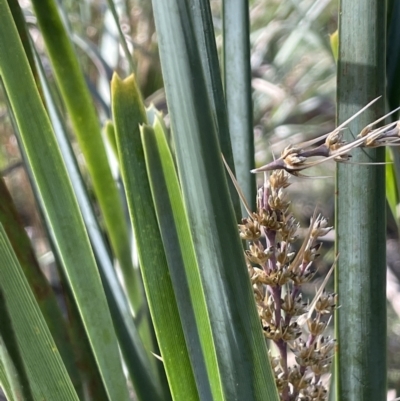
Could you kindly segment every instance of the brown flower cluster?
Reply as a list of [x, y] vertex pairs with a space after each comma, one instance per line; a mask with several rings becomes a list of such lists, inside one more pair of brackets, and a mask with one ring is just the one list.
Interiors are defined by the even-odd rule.
[[[289, 174], [283, 170], [274, 170], [265, 180], [264, 186], [258, 191], [256, 212], [249, 212], [249, 217], [242, 220], [239, 228], [241, 239], [248, 241], [248, 248], [245, 252], [249, 273], [260, 318], [266, 339], [273, 341], [280, 354], [271, 358], [277, 385], [282, 401], [304, 400], [318, 401], [327, 399], [327, 390], [321, 380], [322, 375], [329, 372], [332, 359], [335, 349], [335, 340], [323, 335], [336, 304], [336, 295], [320, 290], [312, 303], [303, 302], [302, 293], [302, 285], [311, 281], [316, 273], [313, 263], [318, 256], [321, 245], [318, 239], [331, 231], [326, 219], [319, 215], [312, 218], [309, 230], [299, 250], [294, 253], [292, 244], [296, 241], [299, 225], [289, 211], [290, 202], [285, 191], [289, 184]], [[295, 355], [296, 365], [288, 367], [288, 350]]]

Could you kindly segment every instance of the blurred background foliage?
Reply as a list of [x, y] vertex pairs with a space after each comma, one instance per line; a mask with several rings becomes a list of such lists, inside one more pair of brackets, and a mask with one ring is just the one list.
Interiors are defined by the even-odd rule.
[[[251, 81], [253, 92], [255, 151], [256, 164], [261, 165], [269, 161], [289, 143], [295, 143], [314, 138], [332, 130], [335, 122], [336, 67], [329, 36], [337, 30], [338, 2], [331, 0], [250, 0]], [[126, 77], [131, 67], [122, 47], [114, 17], [105, 0], [57, 0], [59, 9], [73, 35], [75, 46], [102, 125], [111, 117], [110, 94], [110, 83], [112, 71]], [[0, 91], [0, 169], [42, 268], [62, 302], [65, 289], [61, 287], [46, 233], [24, 167], [8, 113], [4, 95]], [[167, 126], [169, 122], [151, 3], [147, 0], [125, 0], [114, 2], [121, 28], [132, 56], [132, 63], [146, 106], [152, 104], [164, 113]], [[334, 164], [328, 164], [312, 171], [312, 175], [324, 177], [320, 179], [295, 179], [290, 189], [295, 213], [303, 226], [307, 224], [316, 204], [325, 216], [334, 222]], [[389, 388], [395, 388], [400, 394], [400, 327], [399, 286], [396, 282], [400, 276], [400, 256], [396, 230], [391, 228], [388, 246], [388, 262], [393, 268], [394, 289], [388, 303], [388, 339]], [[29, 0], [20, 0], [34, 43], [44, 66], [49, 82], [54, 84], [54, 78]], [[76, 140], [71, 133], [71, 141], [100, 222], [101, 218], [84, 160]], [[221, 0], [211, 0], [217, 47], [221, 51], [222, 41]], [[320, 270], [322, 276], [333, 259], [333, 238], [324, 239], [324, 256]], [[60, 101], [63, 118], [69, 128], [71, 124]], [[115, 161], [112, 165], [115, 179], [120, 180]], [[107, 152], [112, 163], [114, 156], [110, 144]], [[309, 293], [314, 292], [314, 283]]]

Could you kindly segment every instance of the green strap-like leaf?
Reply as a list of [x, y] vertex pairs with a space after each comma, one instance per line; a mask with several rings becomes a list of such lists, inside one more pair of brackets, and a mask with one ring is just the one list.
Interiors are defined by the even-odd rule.
[[[236, 178], [249, 204], [255, 204], [256, 195], [255, 176], [250, 173], [254, 166], [254, 144], [251, 75], [250, 57], [249, 6], [248, 0], [224, 0], [223, 5], [223, 69], [225, 96], [227, 106], [229, 125], [235, 168]], [[247, 213], [242, 205], [242, 214]]]
[[[42, 315], [27, 282], [2, 225], [0, 225], [0, 289], [3, 293], [12, 327], [3, 327], [1, 331], [4, 343], [9, 341], [8, 345], [14, 348], [7, 332], [12, 331], [12, 338], [15, 334], [17, 346], [24, 364], [27, 368], [29, 384], [35, 395], [35, 399], [60, 400], [78, 400], [77, 396], [64, 365]], [[11, 358], [13, 353], [8, 352]], [[16, 367], [17, 372], [21, 370]], [[5, 324], [4, 320], [0, 323]]]
[[153, 321], [173, 400], [198, 400], [198, 394], [188, 354], [180, 320], [178, 310], [156, 217], [149, 184], [140, 134], [139, 123], [146, 122], [146, 115], [133, 75], [123, 81], [115, 74], [112, 81], [112, 104], [114, 123], [122, 174], [131, 218], [134, 229], [143, 279]]
[[207, 399], [222, 400], [221, 379], [218, 369], [211, 329], [198, 266], [195, 255], [187, 218], [184, 207], [177, 175], [172, 158], [159, 117], [156, 117], [154, 127], [146, 126], [142, 127], [142, 139], [145, 152], [146, 162], [156, 212], [167, 260], [189, 353], [201, 399]]
[[396, 181], [396, 173], [393, 163], [392, 165], [392, 160], [391, 149], [386, 148], [386, 155], [385, 159], [388, 164], [385, 167], [386, 198], [392, 214], [398, 226], [399, 223], [399, 218], [397, 210], [397, 206], [399, 203], [399, 196], [398, 189]]
[[69, 334], [66, 323], [63, 318], [62, 313], [58, 305], [54, 292], [40, 268], [36, 258], [28, 236], [21, 222], [6, 185], [2, 178], [0, 178], [0, 221], [4, 228], [11, 244], [32, 290], [61, 355], [72, 380], [77, 391], [81, 384], [70, 341]]
[[[42, 83], [44, 97], [48, 108], [49, 116], [52, 121], [58, 144], [61, 152], [79, 204], [97, 262], [121, 349], [128, 370], [137, 396], [139, 400], [146, 400], [147, 395], [159, 392], [159, 383], [155, 374], [155, 358], [150, 354], [151, 348], [146, 350], [133, 319], [132, 313], [124, 292], [112, 263], [111, 257], [89, 199], [70, 143], [67, 137], [67, 133], [54, 101], [41, 64], [38, 62], [40, 78]], [[90, 350], [85, 349], [86, 344], [79, 330], [75, 330], [75, 348], [79, 347], [80, 357], [84, 359], [80, 365], [81, 370], [83, 370], [87, 380], [91, 380], [89, 391], [96, 392], [94, 396], [96, 401], [101, 399], [99, 394], [104, 389], [95, 382], [96, 376], [90, 359], [93, 355], [88, 355]], [[151, 319], [144, 298], [142, 309], [139, 313], [142, 317], [135, 319], [141, 329]], [[116, 146], [112, 122], [107, 125], [112, 128], [112, 138]], [[71, 327], [76, 328], [81, 326], [76, 322], [72, 321]], [[148, 341], [149, 347], [154, 341]]]
[[93, 185], [104, 219], [114, 253], [120, 263], [129, 296], [135, 311], [141, 304], [140, 292], [140, 284], [132, 266], [128, 230], [117, 188], [112, 176], [101, 134], [100, 126], [95, 109], [75, 52], [70, 40], [60, 18], [58, 7], [55, 0], [32, 0], [39, 26], [45, 42], [58, 84], [80, 146], [84, 155], [88, 169], [93, 181]]
[[13, 368], [15, 373], [15, 368], [11, 367], [6, 368], [7, 364], [12, 365], [12, 361], [7, 352], [1, 338], [0, 339], [0, 387], [5, 395], [7, 401], [15, 401], [14, 393], [9, 378], [10, 373], [8, 371]]
[[7, 5], [5, 0], [0, 0], [0, 54], [0, 73], [18, 125], [20, 142], [25, 153], [43, 205], [45, 217], [71, 287], [77, 302], [107, 392], [111, 400], [128, 400], [128, 394], [122, 370], [116, 338], [103, 289], [77, 202], [75, 197], [50, 124], [37, 90]]
[[[386, 292], [386, 237], [385, 166], [373, 164], [385, 161], [385, 150], [381, 149], [355, 149], [352, 153], [352, 164], [338, 163], [336, 175], [336, 208], [335, 213], [336, 243], [336, 254], [340, 255], [335, 273], [335, 289], [340, 300], [340, 308], [336, 310], [335, 322], [336, 336], [340, 346], [336, 359], [336, 400], [365, 401], [385, 399], [387, 390], [386, 363], [386, 311], [387, 307]], [[379, 0], [341, 0], [339, 18], [339, 50], [337, 76], [337, 121], [338, 125], [353, 115], [373, 99], [382, 96], [380, 100], [370, 107], [348, 125], [349, 129], [343, 133], [345, 141], [350, 141], [366, 126], [385, 114], [385, 90], [386, 84], [385, 69], [386, 3]]]
[[180, 177], [197, 259], [205, 292], [224, 394], [225, 400], [277, 400], [278, 397], [255, 304], [227, 186], [213, 115], [205, 88], [204, 75], [191, 19], [190, 5], [184, 0], [165, 1], [153, 0], [153, 6], [160, 47], [160, 51], [172, 128], [174, 136]]
[[[226, 103], [224, 95], [218, 56], [215, 38], [210, 2], [202, 0], [194, 0], [189, 10], [192, 23], [195, 34], [194, 37], [197, 42], [202, 66], [207, 94], [211, 111], [214, 116], [221, 150], [231, 170], [235, 173], [236, 160], [234, 161], [230, 130], [230, 124], [228, 120]], [[237, 220], [240, 221], [241, 215], [241, 209], [239, 197], [233, 183], [229, 180], [228, 185]]]
[[[127, 41], [123, 32], [122, 29], [121, 25], [119, 21], [119, 16], [113, 0], [107, 0], [108, 7], [111, 12], [115, 22], [118, 31], [119, 37], [123, 50], [125, 54], [125, 59], [128, 61], [130, 73], [134, 73], [135, 71], [135, 67], [132, 56], [130, 53], [128, 46]], [[129, 14], [129, 8], [127, 11]]]
[[34, 400], [26, 368], [26, 366], [23, 361], [23, 356], [17, 340], [16, 335], [2, 290], [0, 285], [0, 359], [5, 370], [6, 388], [8, 384], [7, 392], [12, 393], [12, 398], [18, 400], [22, 399], [26, 401], [32, 401]]

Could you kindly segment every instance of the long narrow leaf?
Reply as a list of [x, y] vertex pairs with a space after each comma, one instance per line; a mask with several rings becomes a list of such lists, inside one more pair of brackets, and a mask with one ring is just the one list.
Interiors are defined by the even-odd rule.
[[120, 198], [112, 176], [101, 134], [100, 126], [93, 103], [77, 58], [70, 40], [64, 27], [55, 0], [32, 0], [38, 23], [46, 45], [58, 84], [80, 146], [83, 152], [104, 219], [114, 253], [120, 263], [129, 296], [135, 310], [140, 303], [140, 286], [132, 265], [128, 232]]
[[[57, 140], [82, 213], [95, 256], [99, 267], [100, 273], [107, 297], [119, 342], [136, 394], [140, 400], [145, 400], [149, 394], [161, 392], [156, 375], [155, 362], [149, 350], [145, 350], [145, 346], [139, 335], [139, 331], [134, 323], [132, 314], [124, 292], [117, 277], [109, 252], [97, 221], [85, 187], [72, 149], [67, 137], [67, 133], [52, 97], [49, 86], [40, 63], [38, 69], [51, 121], [52, 121]], [[136, 321], [140, 329], [147, 324], [146, 318], [151, 318], [147, 312], [147, 303], [143, 300], [142, 308], [138, 312]], [[153, 341], [148, 341], [146, 345], [150, 347]], [[149, 336], [149, 328], [143, 331]], [[88, 365], [87, 357], [83, 364]], [[96, 392], [101, 389], [92, 389]], [[83, 349], [83, 353], [88, 351]], [[98, 400], [99, 396], [94, 399]]]
[[[229, 131], [230, 127], [228, 120], [226, 104], [224, 96], [215, 37], [211, 10], [209, 1], [199, 0], [194, 0], [190, 9], [188, 18], [192, 23], [194, 31], [194, 40], [196, 40], [200, 55], [200, 58], [208, 100], [214, 118], [221, 151], [232, 171], [235, 172], [235, 163], [231, 140], [231, 136]], [[239, 221], [241, 216], [240, 200], [235, 189], [229, 179], [228, 185], [237, 220]]]
[[176, 171], [162, 125], [157, 115], [154, 125], [154, 129], [148, 126], [142, 128], [142, 139], [145, 152], [146, 162], [155, 208], [177, 302], [190, 357], [201, 399], [207, 400], [211, 399], [218, 400], [222, 399], [221, 376], [218, 368], [205, 296], [201, 281], [199, 269], [196, 259], [193, 244]]
[[79, 209], [63, 162], [56, 143], [53, 131], [40, 99], [9, 10], [5, 0], [0, 0], [0, 13], [1, 17], [0, 32], [0, 70], [19, 130], [19, 139], [27, 158], [41, 198], [45, 208], [44, 213], [55, 244], [61, 257], [68, 279], [77, 301], [106, 390], [111, 399], [128, 400], [128, 393], [122, 371], [115, 334], [103, 289]]
[[[9, 384], [9, 380], [5, 365], [8, 362], [4, 362], [5, 358], [10, 357], [7, 355], [5, 355], [6, 350], [5, 352], [4, 346], [1, 341], [1, 338], [0, 341], [0, 387], [5, 395], [7, 401], [16, 401], [14, 397], [12, 387], [10, 383]], [[12, 363], [11, 359], [9, 363]]]
[[125, 55], [126, 60], [128, 61], [130, 73], [134, 73], [135, 71], [135, 67], [132, 56], [130, 53], [128, 46], [127, 41], [122, 30], [121, 25], [119, 22], [119, 18], [117, 10], [113, 0], [107, 0], [108, 5], [111, 12], [115, 21], [119, 36]]
[[[58, 351], [27, 282], [2, 225], [0, 225], [0, 263], [2, 267], [0, 271], [0, 288], [4, 295], [12, 325], [24, 365], [26, 365], [31, 388], [37, 399], [60, 400], [78, 400], [77, 396]], [[7, 341], [7, 337], [4, 337], [4, 326], [2, 331], [3, 341]]]
[[16, 335], [5, 299], [0, 286], [0, 359], [2, 362], [7, 378], [7, 382], [10, 388], [12, 396], [15, 400], [22, 399], [29, 401], [34, 400], [27, 372], [26, 367], [23, 361], [23, 356], [17, 340]]
[[399, 204], [399, 196], [398, 189], [396, 181], [396, 172], [394, 166], [392, 162], [392, 155], [390, 149], [386, 149], [386, 160], [389, 164], [385, 165], [385, 173], [386, 193], [386, 197], [393, 216], [396, 221], [397, 225], [399, 224], [397, 209], [397, 205]]
[[[51, 236], [45, 224], [44, 228], [49, 239], [51, 251], [54, 255], [56, 268], [60, 278], [60, 286], [66, 290], [63, 297], [68, 311], [68, 326], [56, 316], [54, 312], [61, 313], [58, 309], [58, 303], [53, 294], [50, 286], [35, 276], [41, 271], [39, 266], [35, 266], [35, 261], [33, 256], [33, 250], [29, 249], [30, 243], [23, 227], [19, 228], [22, 232], [16, 239], [14, 233], [15, 227], [11, 230], [6, 226], [6, 231], [19, 259], [25, 274], [35, 294], [40, 307], [63, 358], [79, 397], [83, 397], [84, 387], [88, 394], [95, 394], [97, 399], [101, 401], [107, 398], [95, 360], [81, 320], [64, 272], [61, 268], [62, 263]], [[21, 147], [21, 154], [26, 166], [26, 171], [31, 183], [31, 187], [37, 202], [42, 219], [45, 214], [46, 208], [42, 201], [25, 152]], [[8, 101], [9, 115], [15, 132], [19, 132], [11, 106]], [[11, 209], [5, 220], [8, 225], [12, 214]], [[71, 366], [70, 360], [76, 362]], [[54, 306], [50, 305], [54, 302]]]
[[112, 81], [112, 105], [116, 136], [123, 180], [127, 197], [130, 214], [138, 248], [139, 260], [146, 292], [154, 325], [172, 396], [174, 400], [198, 400], [198, 394], [179, 316], [178, 310], [156, 217], [146, 170], [144, 155], [140, 136], [139, 123], [144, 123], [146, 119], [145, 111], [133, 75], [123, 81], [115, 74]]
[[[335, 277], [340, 306], [337, 311], [335, 320], [339, 351], [336, 360], [336, 396], [338, 400], [366, 401], [384, 399], [386, 395], [386, 256], [385, 167], [372, 164], [384, 161], [384, 149], [372, 150], [355, 150], [351, 155], [354, 162], [365, 162], [371, 165], [339, 164], [337, 168], [336, 213], [336, 252], [340, 255]], [[346, 120], [374, 98], [381, 96], [385, 99], [385, 47], [386, 17], [385, 2], [378, 0], [341, 0], [339, 19], [339, 42], [337, 107], [339, 124]], [[352, 134], [358, 134], [364, 127], [384, 114], [384, 101], [378, 101], [348, 125], [349, 130], [344, 132], [345, 141], [352, 140]], [[356, 15], [357, 24], [353, 23]]]
[[161, 58], [172, 127], [177, 153], [177, 158], [183, 193], [207, 302], [218, 361], [220, 367], [224, 397], [228, 400], [274, 400], [278, 397], [257, 312], [240, 242], [221, 157], [213, 115], [205, 88], [205, 81], [191, 18], [190, 4], [183, 0], [168, 1], [152, 0], [160, 47]]
[[66, 323], [63, 318], [54, 293], [51, 287], [40, 268], [37, 261], [28, 236], [19, 218], [10, 194], [3, 180], [0, 178], [0, 221], [4, 228], [16, 254], [18, 255], [18, 259], [21, 266], [38, 303], [42, 313], [50, 330], [72, 380], [76, 389], [81, 385], [77, 369]]
[[[254, 142], [251, 83], [249, 15], [249, 0], [235, 0], [229, 2], [225, 0], [223, 4], [223, 68], [225, 97], [227, 106], [229, 126], [235, 167], [236, 178], [248, 202], [254, 205], [256, 196], [255, 177], [250, 172], [254, 167]], [[242, 213], [246, 213], [242, 206]]]

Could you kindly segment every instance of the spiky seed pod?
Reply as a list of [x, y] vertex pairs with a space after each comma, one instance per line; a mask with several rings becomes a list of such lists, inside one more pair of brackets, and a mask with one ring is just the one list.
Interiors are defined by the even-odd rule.
[[327, 293], [324, 291], [318, 300], [316, 304], [315, 309], [318, 313], [323, 314], [332, 314], [335, 308], [336, 308], [337, 300], [337, 294], [333, 293]]
[[275, 211], [279, 211], [282, 213], [286, 213], [290, 205], [290, 201], [287, 198], [283, 189], [284, 188], [279, 188], [277, 191], [273, 190], [271, 194], [268, 198], [268, 205], [270, 209]]
[[271, 188], [277, 189], [282, 188], [286, 188], [290, 185], [289, 180], [289, 174], [283, 170], [276, 170], [271, 173], [271, 174], [269, 178], [269, 181]]
[[308, 329], [311, 335], [315, 336], [315, 337], [320, 335], [325, 331], [327, 324], [327, 322], [321, 321], [318, 316], [316, 319], [311, 318], [307, 319], [307, 323]]
[[[328, 371], [332, 358], [334, 348], [330, 342], [326, 344], [322, 335], [328, 320], [320, 317], [332, 313], [336, 303], [335, 294], [318, 293], [319, 299], [309, 304], [302, 302], [301, 291], [302, 284], [310, 282], [316, 273], [313, 262], [319, 254], [321, 243], [316, 239], [327, 234], [331, 229], [323, 215], [313, 216], [310, 226], [300, 248], [296, 253], [291, 251], [291, 245], [295, 240], [299, 224], [288, 212], [290, 203], [283, 190], [289, 186], [288, 180], [289, 174], [283, 170], [272, 172], [257, 195], [257, 211], [254, 213], [245, 205], [250, 217], [242, 220], [239, 229], [242, 238], [252, 241], [245, 252], [250, 279], [252, 284], [258, 312], [265, 337], [275, 342], [281, 354], [273, 363], [275, 378], [282, 401], [297, 401], [301, 399], [314, 400], [313, 395], [322, 400], [326, 392], [318, 390], [321, 375]], [[292, 350], [299, 367], [291, 370], [287, 365], [287, 347]], [[297, 156], [299, 164], [303, 161], [294, 148], [286, 149], [286, 157], [293, 162]], [[328, 152], [328, 147], [323, 148], [314, 150], [320, 153]], [[316, 311], [315, 317], [307, 316], [312, 310]], [[283, 288], [287, 288], [282, 299], [281, 296]], [[300, 337], [303, 335], [308, 335], [307, 341]], [[307, 321], [308, 334], [304, 327]], [[296, 316], [305, 316], [302, 320]]]
[[269, 259], [273, 253], [273, 248], [271, 247], [264, 249], [262, 243], [258, 241], [253, 243], [249, 245], [249, 249], [245, 251], [245, 253], [249, 261], [258, 265], [263, 266]]
[[306, 378], [305, 374], [302, 374], [298, 365], [293, 366], [295, 367], [291, 367], [289, 368], [288, 379], [289, 383], [291, 383], [293, 387], [293, 391], [294, 393], [298, 393], [303, 389], [307, 388], [310, 384], [311, 383], [311, 379], [310, 378]]
[[318, 252], [320, 249], [322, 245], [322, 243], [318, 243], [313, 246], [310, 247], [304, 251], [303, 261], [308, 264], [308, 263], [312, 262], [320, 255]]
[[302, 295], [300, 294], [293, 300], [292, 296], [288, 291], [282, 301], [281, 305], [281, 309], [287, 314], [294, 317], [299, 316], [307, 312], [307, 303], [302, 302]]
[[258, 219], [259, 225], [263, 226], [266, 230], [276, 231], [280, 230], [283, 224], [280, 217], [280, 213], [276, 211], [267, 210], [265, 209], [261, 209], [258, 213], [257, 218], [258, 216]]
[[294, 341], [302, 335], [302, 330], [296, 322], [295, 322], [291, 324], [283, 327], [282, 330], [282, 339], [286, 342]]
[[254, 220], [250, 218], [246, 218], [242, 219], [242, 224], [238, 225], [240, 231], [240, 235], [241, 239], [246, 240], [253, 241], [258, 240], [261, 236], [261, 232], [259, 224], [257, 220]]
[[329, 233], [332, 229], [334, 227], [328, 227], [328, 223], [327, 219], [320, 214], [314, 222], [311, 234], [311, 238], [316, 239], [320, 237], [322, 237]]
[[291, 243], [298, 239], [296, 234], [298, 229], [300, 225], [293, 216], [290, 216], [284, 220], [282, 226], [280, 230], [280, 234], [282, 238], [282, 240], [286, 242]]
[[293, 280], [293, 274], [284, 266], [279, 266], [278, 264], [278, 269], [269, 273], [266, 277], [265, 280], [265, 284], [268, 285], [273, 288], [278, 286], [281, 287], [288, 283], [289, 281]]
[[282, 333], [281, 329], [271, 324], [266, 324], [264, 325], [263, 326], [263, 330], [264, 336], [268, 339], [272, 340], [276, 342], [282, 339]]

